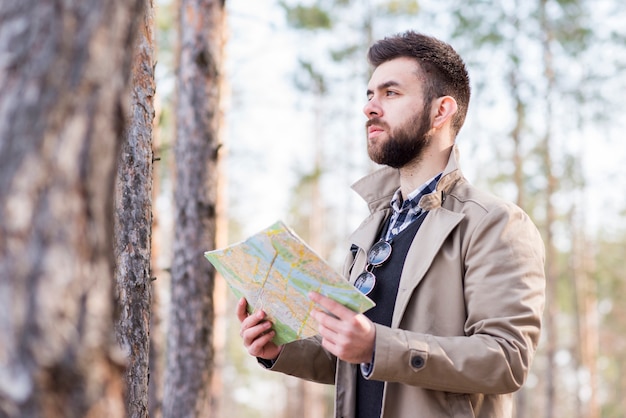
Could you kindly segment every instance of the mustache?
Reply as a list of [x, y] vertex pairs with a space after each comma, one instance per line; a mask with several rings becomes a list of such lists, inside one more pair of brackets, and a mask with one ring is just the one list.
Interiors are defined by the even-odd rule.
[[373, 118], [366, 121], [365, 126], [367, 128], [368, 128], [373, 125], [375, 125], [384, 128], [389, 128], [389, 127], [386, 122], [385, 122], [379, 118]]

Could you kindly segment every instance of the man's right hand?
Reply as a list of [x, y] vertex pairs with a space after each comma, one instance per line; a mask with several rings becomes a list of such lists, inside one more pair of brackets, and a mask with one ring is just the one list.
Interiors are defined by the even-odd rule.
[[237, 317], [241, 323], [240, 336], [242, 337], [244, 346], [250, 355], [267, 360], [275, 360], [282, 350], [282, 346], [278, 346], [271, 341], [275, 335], [275, 331], [271, 329], [272, 323], [266, 319], [266, 315], [264, 311], [258, 311], [248, 315], [247, 308], [247, 299], [241, 298], [237, 305]]

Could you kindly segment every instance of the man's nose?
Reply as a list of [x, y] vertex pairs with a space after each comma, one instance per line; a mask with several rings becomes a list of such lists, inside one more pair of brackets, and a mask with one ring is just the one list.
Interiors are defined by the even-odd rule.
[[383, 115], [382, 107], [381, 107], [379, 102], [378, 101], [375, 97], [370, 98], [363, 108], [363, 111], [365, 115], [368, 119], [374, 117], [382, 117]]

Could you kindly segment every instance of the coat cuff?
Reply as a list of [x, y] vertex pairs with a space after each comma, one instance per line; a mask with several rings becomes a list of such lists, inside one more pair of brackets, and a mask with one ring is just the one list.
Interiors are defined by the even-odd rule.
[[389, 381], [397, 380], [398, 374], [411, 370], [418, 372], [426, 367], [429, 355], [428, 343], [422, 339], [415, 339], [409, 343], [404, 331], [376, 324], [376, 335], [374, 359], [372, 363], [370, 373], [365, 377], [369, 379]]

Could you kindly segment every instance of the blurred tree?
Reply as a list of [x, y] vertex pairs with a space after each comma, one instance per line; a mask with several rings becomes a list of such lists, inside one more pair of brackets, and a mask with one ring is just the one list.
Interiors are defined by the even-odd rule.
[[[547, 417], [568, 416], [599, 417], [597, 350], [597, 304], [590, 261], [593, 245], [586, 236], [585, 209], [577, 197], [585, 183], [581, 146], [575, 142], [584, 128], [607, 119], [606, 106], [612, 99], [601, 94], [606, 78], [606, 67], [596, 66], [603, 41], [602, 32], [610, 29], [597, 24], [607, 16], [597, 13], [596, 4], [586, 0], [541, 0], [537, 2], [452, 1], [454, 37], [466, 50], [463, 54], [478, 71], [474, 71], [475, 102], [492, 107], [490, 113], [499, 112], [504, 120], [510, 121], [510, 142], [502, 141], [499, 132], [493, 142], [496, 148], [497, 174], [493, 177], [501, 184], [515, 184], [518, 204], [526, 209], [543, 229], [546, 246], [547, 299], [543, 339], [534, 370], [542, 366], [546, 377], [540, 380], [536, 389], [525, 387], [518, 395], [518, 417], [542, 414]], [[571, 370], [557, 364], [557, 356], [572, 355]], [[542, 397], [542, 402], [523, 402], [529, 390], [534, 398]], [[558, 244], [568, 235], [570, 246]], [[571, 328], [563, 328], [562, 323], [574, 324]], [[579, 336], [573, 342], [569, 335]], [[565, 260], [579, 260], [568, 264]]]
[[204, 417], [212, 415], [211, 410], [218, 400], [211, 398], [210, 388], [214, 371], [213, 364], [215, 354], [212, 345], [214, 321], [214, 271], [202, 253], [215, 247], [216, 221], [219, 137], [221, 117], [220, 106], [224, 34], [224, 0], [180, 0], [178, 18], [180, 48], [178, 52], [177, 75], [175, 162], [176, 166], [174, 191], [175, 219], [171, 281], [171, 295], [163, 410], [163, 417]]
[[599, 352], [599, 322], [598, 299], [598, 284], [593, 275], [594, 264], [593, 255], [594, 246], [590, 241], [587, 234], [584, 230], [585, 222], [576, 217], [584, 217], [583, 205], [573, 208], [571, 215], [571, 240], [572, 246], [569, 263], [569, 274], [572, 284], [576, 331], [574, 337], [573, 350], [575, 354], [575, 367], [583, 377], [577, 380], [577, 392], [588, 394], [587, 399], [576, 398], [577, 405], [576, 412], [577, 416], [583, 418], [600, 418], [601, 414], [599, 387], [599, 374], [597, 365]]
[[550, 18], [547, 14], [546, 6], [548, 0], [540, 0], [538, 10], [539, 21], [541, 33], [540, 39], [543, 56], [543, 76], [546, 87], [545, 92], [545, 129], [539, 144], [539, 147], [543, 162], [543, 174], [546, 182], [545, 201], [544, 241], [546, 249], [546, 306], [544, 316], [544, 332], [547, 336], [546, 348], [548, 364], [546, 370], [546, 403], [544, 417], [553, 418], [556, 410], [556, 388], [557, 372], [555, 360], [558, 347], [558, 340], [556, 322], [558, 312], [557, 281], [558, 277], [557, 254], [554, 235], [557, 214], [554, 204], [554, 198], [558, 187], [556, 175], [554, 171], [553, 142], [553, 103], [555, 91], [555, 75], [554, 58], [552, 50], [555, 36]]
[[599, 329], [600, 349], [598, 363], [602, 365], [602, 377], [599, 389], [605, 400], [602, 406], [601, 416], [609, 418], [626, 416], [626, 369], [626, 305], [622, 300], [626, 290], [626, 277], [624, 271], [624, 254], [626, 254], [626, 234], [623, 230], [610, 233], [599, 234], [593, 259], [593, 276], [598, 286], [599, 313], [601, 324]]
[[133, 43], [143, 4], [143, 0], [123, 1], [66, 0], [61, 4], [32, 0], [0, 1], [0, 174], [0, 359], [0, 415], [6, 417], [47, 417], [124, 416], [123, 377], [124, 358], [114, 339], [113, 193], [118, 154], [124, 138], [127, 88], [131, 67]]
[[154, 69], [155, 59], [153, 28], [154, 24], [154, 8], [151, 0], [144, 0], [144, 16], [139, 28], [134, 53], [131, 82], [132, 91], [129, 122], [126, 132], [126, 140], [122, 147], [120, 163], [118, 170], [116, 201], [115, 234], [117, 295], [120, 313], [117, 325], [118, 341], [129, 356], [126, 374], [126, 398], [127, 416], [134, 418], [148, 417], [148, 397], [150, 345], [150, 328], [152, 293], [151, 258], [152, 202], [153, 155], [152, 148], [153, 123], [155, 112], [153, 103], [155, 91]]

